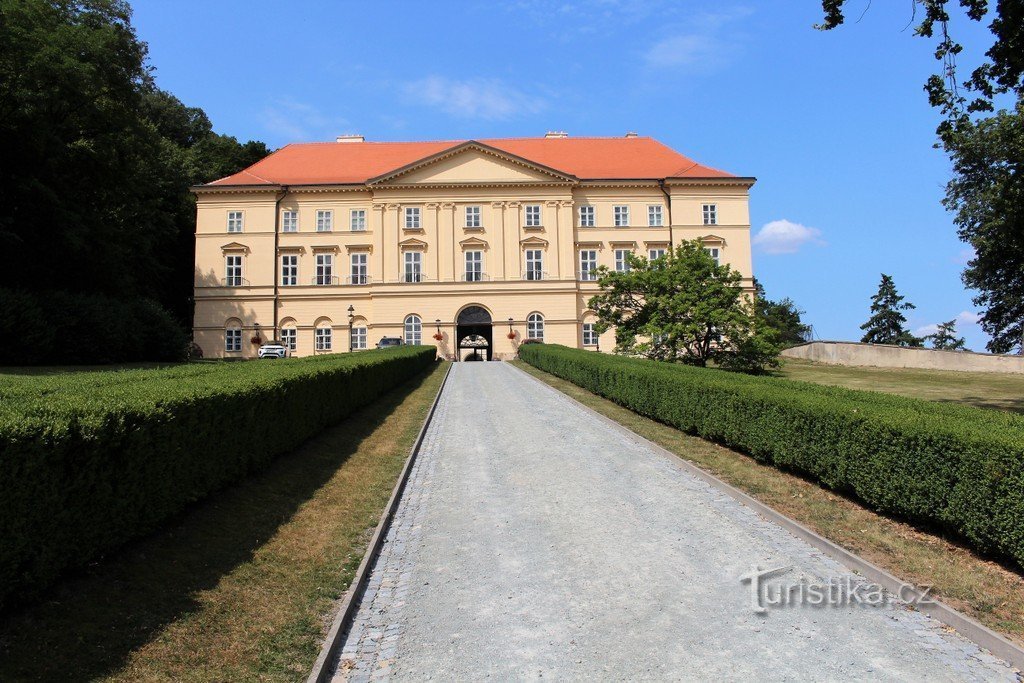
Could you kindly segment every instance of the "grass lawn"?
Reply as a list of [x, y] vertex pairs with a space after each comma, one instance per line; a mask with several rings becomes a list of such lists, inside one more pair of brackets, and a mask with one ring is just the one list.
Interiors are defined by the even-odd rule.
[[976, 407], [1001, 409], [1024, 413], [1024, 375], [915, 369], [835, 366], [794, 359], [785, 359], [784, 366], [777, 374], [790, 379], [857, 389], [879, 391], [930, 400], [962, 403]]
[[948, 604], [1020, 644], [1024, 644], [1024, 576], [941, 537], [877, 514], [853, 501], [799, 477], [756, 462], [752, 458], [646, 418], [570, 383], [516, 360], [515, 365], [582, 403], [709, 472], [832, 541], [911, 583], [934, 586], [934, 593]]
[[45, 679], [277, 681], [304, 680], [316, 657], [337, 600], [347, 588], [416, 435], [439, 388], [447, 364], [439, 363], [427, 374], [394, 391], [270, 465], [267, 469], [191, 508], [159, 532], [116, 553], [53, 589], [47, 601], [5, 616], [0, 623], [0, 681]]

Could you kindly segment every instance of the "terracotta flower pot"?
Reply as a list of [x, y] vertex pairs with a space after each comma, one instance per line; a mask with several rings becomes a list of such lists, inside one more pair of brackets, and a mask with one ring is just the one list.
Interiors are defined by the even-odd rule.
[[514, 332], [511, 332], [507, 333], [507, 338], [511, 340], [514, 340], [516, 336], [516, 333]]

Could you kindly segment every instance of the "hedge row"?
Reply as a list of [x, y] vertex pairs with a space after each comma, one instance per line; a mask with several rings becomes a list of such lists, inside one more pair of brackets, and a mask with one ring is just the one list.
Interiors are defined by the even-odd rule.
[[9, 350], [0, 361], [0, 365], [57, 365], [102, 364], [138, 361], [178, 361], [186, 355], [189, 337], [168, 312], [152, 301], [136, 298], [124, 300], [102, 295], [64, 292], [28, 292], [0, 289], [0, 339], [4, 339]]
[[434, 347], [406, 348], [280, 361], [198, 364], [164, 369], [72, 374], [29, 378], [10, 376], [0, 377], [0, 606], [21, 601], [40, 591], [67, 568], [83, 565], [111, 548], [151, 530], [185, 506], [240, 478], [426, 369], [435, 359]]
[[550, 345], [523, 347], [519, 356], [531, 365], [572, 382], [647, 417], [747, 453], [759, 461], [811, 476], [830, 488], [849, 493], [880, 512], [946, 530], [984, 552], [1008, 558], [1024, 567], [1024, 416], [878, 393], [822, 386], [779, 378], [746, 376], [721, 371], [604, 355]]

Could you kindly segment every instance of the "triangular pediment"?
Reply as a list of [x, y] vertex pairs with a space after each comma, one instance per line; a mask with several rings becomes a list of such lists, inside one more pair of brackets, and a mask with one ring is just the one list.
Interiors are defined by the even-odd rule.
[[475, 237], [471, 237], [458, 242], [463, 249], [472, 248], [478, 248], [487, 249], [489, 246], [488, 242], [482, 239]]
[[399, 242], [399, 246], [403, 248], [410, 249], [426, 249], [428, 245], [425, 241], [414, 238], [409, 238]]
[[722, 237], [713, 234], [709, 234], [700, 238], [702, 243], [711, 244], [717, 243], [725, 246], [725, 239]]
[[576, 183], [576, 177], [484, 144], [470, 141], [369, 180], [369, 184], [379, 186], [406, 185], [465, 185], [567, 183]]
[[548, 246], [548, 241], [539, 237], [533, 236], [520, 240], [520, 245], [533, 246]]
[[221, 246], [222, 251], [249, 251], [249, 248], [247, 246], [237, 242], [231, 242]]

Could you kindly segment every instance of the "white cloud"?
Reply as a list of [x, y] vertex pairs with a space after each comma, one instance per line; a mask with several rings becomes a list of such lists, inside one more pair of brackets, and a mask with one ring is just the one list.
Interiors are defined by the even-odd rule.
[[957, 315], [956, 320], [958, 326], [978, 324], [982, 314], [972, 311], [963, 311]]
[[[977, 324], [981, 318], [981, 314], [971, 311], [961, 311], [955, 318], [957, 334], [963, 332], [963, 327]], [[934, 334], [938, 331], [938, 323], [934, 323], [919, 327], [913, 330], [914, 336], [922, 337]]]
[[973, 247], [965, 247], [960, 250], [954, 260], [957, 263], [965, 265], [971, 260], [975, 258], [976, 253]]
[[532, 115], [544, 110], [547, 102], [538, 95], [530, 95], [497, 79], [475, 79], [457, 80], [434, 75], [404, 84], [403, 91], [413, 104], [423, 104], [457, 117], [490, 120], [505, 120], [521, 116]]
[[332, 139], [344, 130], [348, 124], [345, 118], [327, 116], [314, 106], [289, 99], [278, 99], [264, 108], [262, 114], [264, 129], [283, 138], [287, 142], [296, 142]]
[[654, 43], [644, 54], [645, 60], [650, 67], [684, 69], [692, 67], [708, 68], [721, 65], [733, 59], [740, 50], [743, 34], [730, 25], [751, 14], [750, 8], [739, 7], [713, 13], [703, 13], [687, 18], [685, 22], [668, 25], [667, 35]]
[[912, 332], [913, 335], [917, 337], [924, 337], [932, 335], [938, 332], [938, 324], [929, 324], [914, 329]]
[[645, 55], [646, 60], [650, 65], [658, 67], [673, 67], [686, 66], [718, 60], [720, 55], [717, 42], [708, 36], [693, 34], [687, 34], [668, 37], [654, 44]]
[[753, 238], [752, 243], [768, 254], [780, 254], [795, 253], [806, 244], [825, 245], [824, 241], [820, 239], [821, 231], [816, 228], [810, 227], [784, 219], [767, 222]]

